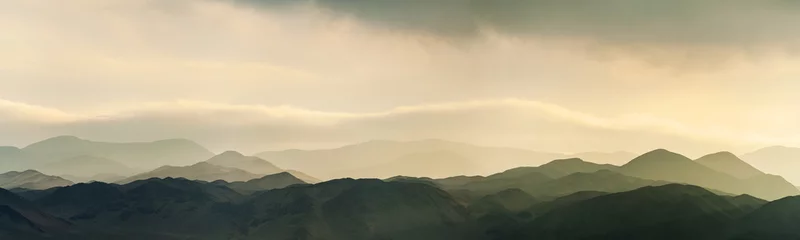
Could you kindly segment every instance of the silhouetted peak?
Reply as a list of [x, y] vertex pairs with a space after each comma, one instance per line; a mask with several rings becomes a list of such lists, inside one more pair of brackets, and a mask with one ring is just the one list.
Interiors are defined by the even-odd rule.
[[706, 155], [698, 159], [699, 160], [706, 160], [725, 161], [741, 161], [741, 159], [739, 159], [739, 157], [732, 153], [727, 151], [721, 151], [723, 152], [719, 152]]
[[680, 154], [664, 149], [657, 149], [646, 153], [632, 160], [629, 164], [632, 163], [642, 161], [690, 161], [692, 160]]
[[217, 157], [228, 158], [241, 157], [245, 157], [244, 155], [236, 151], [230, 150], [228, 151], [226, 151], [216, 156]]

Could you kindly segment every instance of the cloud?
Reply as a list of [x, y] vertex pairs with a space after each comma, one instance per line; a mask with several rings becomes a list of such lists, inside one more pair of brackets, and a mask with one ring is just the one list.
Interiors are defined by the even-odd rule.
[[794, 1], [769, 0], [763, 1], [739, 0], [707, 0], [703, 1], [685, 0], [664, 1], [656, 0], [614, 0], [602, 1], [580, 0], [436, 0], [432, 1], [418, 0], [399, 1], [385, 0], [361, 0], [351, 1], [329, 0], [288, 1], [276, 0], [239, 0], [235, 2], [271, 9], [290, 6], [289, 2], [326, 9], [342, 17], [350, 17], [379, 27], [407, 31], [413, 31], [458, 38], [479, 36], [486, 28], [516, 36], [584, 38], [605, 43], [641, 44], [730, 45], [741, 47], [776, 44], [780, 46], [795, 45], [800, 35], [793, 23], [800, 20], [800, 4]]
[[[774, 143], [772, 139], [756, 138], [748, 133], [704, 126], [689, 126], [676, 121], [643, 115], [625, 115], [613, 117], [601, 117], [576, 111], [553, 104], [521, 99], [491, 99], [487, 100], [404, 106], [376, 112], [334, 112], [318, 111], [288, 106], [237, 105], [195, 101], [155, 102], [109, 112], [86, 114], [70, 114], [56, 109], [15, 103], [6, 100], [0, 101], [0, 119], [13, 115], [17, 125], [32, 129], [40, 129], [41, 138], [54, 135], [71, 134], [93, 139], [113, 141], [146, 141], [164, 138], [187, 137], [208, 145], [217, 150], [234, 149], [256, 151], [268, 149], [330, 147], [374, 139], [389, 139], [412, 140], [430, 138], [441, 138], [482, 144], [536, 148], [554, 151], [573, 152], [596, 150], [610, 151], [615, 150], [643, 151], [660, 147], [671, 147], [699, 153], [715, 147], [723, 149], [757, 146]], [[60, 116], [59, 121], [52, 121], [54, 116]]]

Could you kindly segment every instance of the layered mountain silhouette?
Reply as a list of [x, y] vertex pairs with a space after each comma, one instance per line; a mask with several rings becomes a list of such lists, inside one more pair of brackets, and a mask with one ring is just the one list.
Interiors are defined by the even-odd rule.
[[187, 166], [163, 166], [151, 171], [135, 175], [119, 181], [119, 183], [127, 183], [139, 180], [154, 178], [184, 178], [194, 180], [210, 181], [222, 180], [230, 182], [241, 181], [247, 181], [253, 179], [262, 177], [263, 175], [252, 173], [236, 168], [225, 167], [212, 164], [205, 162], [202, 162]]
[[215, 182], [224, 185], [243, 194], [249, 194], [260, 191], [282, 188], [293, 185], [300, 184], [306, 184], [308, 183], [288, 172], [277, 173], [269, 175], [256, 179], [245, 181], [226, 183]]
[[[241, 195], [226, 186], [184, 179], [167, 178], [142, 180], [123, 185], [96, 182], [78, 184], [49, 191], [34, 203], [55, 218], [68, 220], [77, 239], [328, 239], [478, 239], [473, 232], [469, 212], [445, 192], [434, 187], [422, 184], [385, 182], [378, 180], [357, 180], [349, 179], [335, 180], [314, 185], [296, 185], [280, 189], [259, 192], [251, 196]], [[11, 237], [27, 236], [13, 231]], [[8, 192], [12, 196], [25, 200]]]
[[554, 210], [532, 221], [529, 228], [534, 239], [722, 239], [729, 226], [761, 206], [765, 201], [747, 196], [736, 197], [720, 196], [700, 187], [674, 184], [655, 187], [647, 187], [627, 192], [599, 196]]
[[[553, 159], [564, 158], [563, 154], [540, 152], [528, 150], [509, 148], [485, 147], [441, 140], [428, 140], [404, 142], [377, 140], [333, 149], [313, 150], [292, 150], [263, 152], [255, 155], [284, 168], [297, 170], [326, 179], [330, 179], [346, 177], [378, 177], [383, 178], [403, 174], [399, 172], [393, 172], [391, 168], [401, 164], [403, 159], [410, 161], [420, 162], [432, 155], [445, 153], [450, 155], [442, 162], [465, 161], [461, 163], [481, 169], [481, 173], [489, 173], [520, 166], [536, 166]], [[426, 173], [435, 176], [446, 176], [454, 172], [446, 169], [439, 173], [429, 169]], [[372, 170], [381, 170], [379, 175], [359, 170], [367, 169]], [[424, 166], [414, 166], [415, 169], [426, 168]], [[459, 175], [479, 173], [459, 173]]]
[[240, 153], [233, 151], [226, 151], [207, 160], [204, 162], [219, 166], [241, 169], [250, 172], [264, 175], [282, 172], [284, 171], [271, 163], [260, 158], [251, 156], [245, 156]]
[[81, 155], [45, 165], [45, 166], [38, 168], [41, 171], [48, 174], [62, 176], [70, 176], [74, 178], [102, 180], [107, 180], [116, 176], [123, 176], [135, 174], [139, 171], [110, 159], [87, 155]]
[[162, 165], [183, 165], [195, 163], [211, 157], [213, 153], [196, 143], [183, 139], [172, 139], [149, 142], [115, 143], [91, 141], [72, 136], [59, 136], [34, 143], [21, 149], [34, 161], [41, 165], [81, 156], [90, 156], [109, 159], [128, 166], [138, 168], [150, 168]]
[[762, 148], [754, 152], [742, 155], [742, 159], [746, 160], [755, 167], [767, 173], [772, 174], [779, 175], [787, 179], [795, 185], [800, 185], [800, 172], [796, 171], [796, 169], [800, 169], [800, 148], [787, 147], [781, 146]]
[[27, 170], [22, 172], [14, 171], [0, 174], [0, 188], [11, 189], [17, 188], [30, 189], [45, 189], [70, 185], [74, 183], [70, 181], [57, 176], [46, 175], [34, 170]]
[[[781, 177], [762, 174], [745, 179], [741, 179], [713, 169], [679, 154], [662, 149], [658, 149], [644, 154], [634, 159], [619, 168], [619, 172], [627, 175], [645, 179], [668, 181], [669, 182], [691, 184], [729, 193], [736, 194], [751, 194], [758, 197], [770, 200], [786, 196], [800, 194], [796, 188]], [[728, 160], [732, 162], [742, 161], [736, 158]], [[722, 171], [732, 171], [728, 167]], [[747, 163], [734, 164], [741, 166]]]

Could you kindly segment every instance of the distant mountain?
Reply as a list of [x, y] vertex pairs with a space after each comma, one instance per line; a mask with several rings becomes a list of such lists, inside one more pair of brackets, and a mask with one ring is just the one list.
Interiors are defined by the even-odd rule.
[[800, 148], [797, 148], [778, 146], [762, 148], [754, 152], [743, 155], [740, 157], [755, 167], [767, 173], [779, 175], [796, 185], [800, 185], [800, 172], [796, 171], [800, 168]]
[[4, 146], [0, 146], [0, 171], [22, 170], [31, 168], [30, 158], [25, 152], [20, 149], [16, 147]]
[[709, 168], [739, 178], [744, 179], [764, 174], [764, 173], [742, 160], [735, 155], [729, 152], [720, 152], [718, 153], [710, 154], [702, 157], [696, 160], [695, 161]]
[[132, 175], [138, 171], [125, 165], [106, 158], [86, 155], [81, 155], [56, 162], [37, 168], [37, 170], [53, 175], [67, 175], [96, 180], [91, 178], [99, 174], [106, 175]]
[[662, 149], [658, 149], [644, 154], [634, 159], [630, 162], [620, 167], [619, 171], [624, 174], [645, 179], [660, 180], [669, 182], [690, 184], [734, 194], [750, 194], [762, 198], [771, 200], [782, 197], [800, 194], [791, 184], [779, 177], [771, 176], [757, 176], [746, 179], [740, 179], [724, 173], [716, 171], [700, 163], [692, 160], [682, 155]]
[[629, 191], [648, 186], [658, 186], [667, 184], [670, 182], [644, 179], [624, 175], [608, 170], [602, 170], [594, 172], [578, 172], [534, 186], [527, 191], [543, 196], [559, 197], [579, 192], [588, 192], [586, 191], [613, 193]]
[[738, 219], [748, 214], [766, 202], [746, 196], [740, 197], [728, 197], [716, 195], [700, 187], [674, 184], [655, 187], [647, 187], [627, 192], [599, 196], [552, 211], [534, 220], [529, 226], [530, 235], [535, 239], [704, 239], [723, 239], [725, 230]]
[[41, 210], [34, 204], [22, 198], [7, 190], [0, 188], [0, 237], [7, 239], [46, 239], [54, 234], [65, 234], [71, 225], [69, 222], [51, 215]]
[[473, 160], [462, 155], [447, 151], [433, 151], [431, 152], [418, 152], [402, 156], [390, 162], [346, 172], [347, 175], [368, 178], [385, 178], [398, 175], [422, 177], [445, 177], [463, 174], [472, 174], [480, 172], [481, 168], [478, 163]]
[[282, 172], [284, 171], [271, 163], [260, 158], [251, 156], [245, 156], [240, 153], [233, 151], [226, 151], [207, 160], [206, 162], [214, 165], [245, 170], [258, 174], [273, 174]]
[[201, 162], [193, 165], [180, 167], [176, 166], [163, 166], [152, 171], [139, 174], [133, 176], [120, 181], [118, 183], [127, 183], [139, 180], [154, 178], [184, 178], [192, 180], [199, 180], [211, 182], [211, 181], [222, 180], [229, 182], [242, 181], [246, 181], [262, 177], [263, 175], [251, 173], [237, 168], [232, 168], [215, 165], [205, 162]]
[[127, 176], [120, 175], [114, 174], [100, 173], [102, 174], [98, 174], [90, 176], [86, 176], [64, 175], [59, 176], [75, 183], [86, 183], [96, 181], [109, 183], [113, 183], [127, 178]]
[[196, 163], [212, 157], [213, 153], [196, 143], [185, 139], [172, 139], [149, 142], [115, 143], [91, 141], [82, 139], [72, 136], [60, 136], [41, 141], [30, 145], [22, 149], [26, 153], [40, 165], [44, 165], [62, 160], [85, 155], [110, 159], [131, 167], [140, 168], [150, 168], [162, 165], [184, 165]]
[[255, 192], [268, 190], [282, 188], [293, 185], [300, 184], [308, 184], [287, 171], [280, 173], [269, 175], [256, 179], [249, 180], [245, 182], [240, 181], [238, 182], [233, 182], [226, 184], [226, 186], [240, 193], [247, 194]]
[[[351, 175], [360, 170], [375, 166], [395, 166], [398, 159], [414, 160], [408, 157], [418, 153], [448, 152], [461, 158], [467, 158], [470, 163], [478, 164], [474, 166], [482, 172], [472, 174], [485, 174], [521, 166], [534, 166], [542, 164], [553, 159], [563, 158], [564, 154], [549, 153], [510, 148], [486, 147], [440, 140], [423, 140], [421, 141], [400, 142], [394, 141], [372, 141], [333, 149], [313, 150], [292, 150], [263, 152], [255, 155], [284, 168], [297, 170], [326, 179], [332, 179], [346, 177], [379, 177], [383, 178], [399, 175], [408, 175], [397, 172], [393, 172], [389, 169], [384, 169], [379, 176]], [[454, 170], [444, 169], [441, 173], [430, 169], [424, 174], [432, 174], [436, 176], [466, 175], [471, 173], [463, 173], [453, 174]], [[362, 172], [358, 174], [369, 174]]]
[[293, 170], [287, 170], [284, 172], [287, 172], [291, 174], [304, 182], [312, 184], [319, 183], [323, 181], [319, 179], [299, 171]]
[[45, 189], [55, 187], [70, 185], [74, 183], [60, 177], [46, 175], [34, 170], [28, 170], [23, 172], [13, 171], [0, 174], [0, 188], [11, 189], [15, 188], [36, 189]]
[[601, 164], [609, 164], [619, 166], [624, 165], [632, 159], [638, 156], [638, 155], [634, 153], [621, 151], [615, 152], [586, 152], [574, 154], [567, 156], [567, 158], [575, 158], [582, 159], [589, 162]]

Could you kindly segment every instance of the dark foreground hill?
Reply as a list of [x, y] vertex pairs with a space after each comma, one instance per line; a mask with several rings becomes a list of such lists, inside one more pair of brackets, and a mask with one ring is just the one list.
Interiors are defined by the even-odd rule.
[[[0, 190], [0, 237], [7, 239], [138, 239], [165, 240], [189, 239], [210, 240], [237, 239], [317, 239], [350, 240], [397, 239], [401, 240], [522, 239], [792, 239], [800, 238], [800, 202], [796, 196], [769, 202], [748, 195], [724, 196], [696, 186], [676, 184], [643, 187], [623, 192], [580, 191], [557, 198], [541, 198], [519, 189], [507, 189], [469, 201], [460, 201], [457, 196], [440, 189], [432, 182], [339, 179], [316, 184], [295, 184], [281, 188], [266, 182], [273, 180], [279, 185], [299, 181], [290, 174], [283, 173], [260, 179], [261, 183], [241, 183], [253, 188], [247, 196], [229, 188], [225, 182], [207, 182], [173, 178], [140, 180], [124, 185], [95, 182], [23, 193], [36, 200], [28, 200], [8, 191]], [[601, 171], [593, 173], [574, 173], [558, 179], [584, 175], [618, 176], [614, 172]]]
[[[259, 192], [249, 196], [242, 195], [227, 187], [216, 183], [169, 178], [163, 179], [154, 178], [120, 185], [97, 182], [80, 184], [43, 191], [35, 202], [29, 204], [53, 221], [61, 219], [66, 226], [63, 231], [41, 232], [39, 224], [29, 225], [26, 220], [18, 220], [17, 214], [12, 216], [15, 224], [2, 224], [15, 227], [2, 233], [14, 239], [260, 239], [470, 239], [476, 235], [470, 233], [470, 216], [467, 210], [442, 190], [424, 184], [402, 183], [389, 183], [378, 180], [364, 180], [342, 179], [311, 185], [296, 185], [285, 188]], [[2, 217], [10, 218], [12, 211], [5, 211], [6, 204], [0, 201], [0, 210], [4, 210]], [[4, 191], [12, 199], [30, 202], [12, 193]]]

